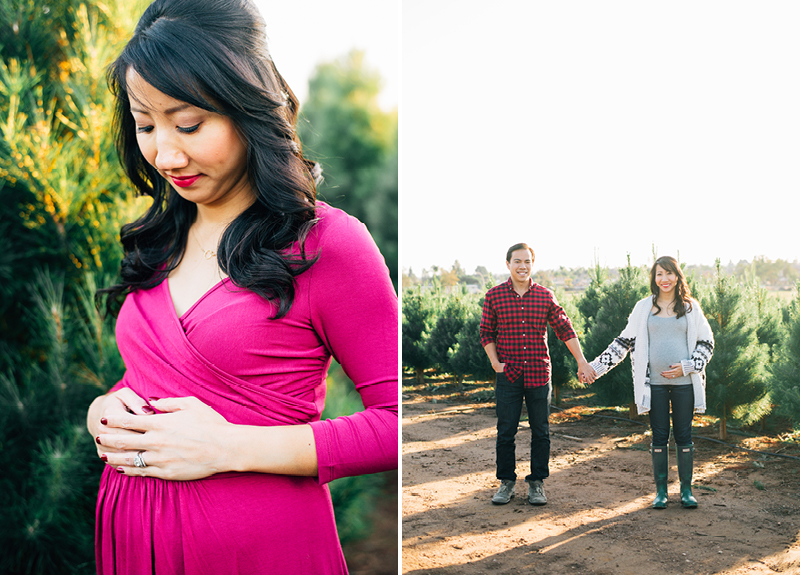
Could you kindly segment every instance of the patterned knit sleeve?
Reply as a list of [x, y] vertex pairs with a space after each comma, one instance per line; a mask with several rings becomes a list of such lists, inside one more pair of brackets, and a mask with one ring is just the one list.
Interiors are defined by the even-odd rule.
[[590, 364], [595, 371], [598, 378], [602, 376], [624, 360], [628, 353], [633, 351], [635, 346], [635, 337], [626, 338], [621, 335], [615, 338], [609, 346], [594, 360]]
[[628, 353], [632, 353], [635, 349], [637, 323], [641, 317], [641, 314], [650, 309], [649, 297], [637, 303], [630, 315], [626, 326], [620, 335], [614, 339], [608, 347], [596, 359], [589, 363], [595, 371], [598, 377], [603, 375], [612, 369], [624, 360]]
[[682, 360], [681, 363], [684, 375], [688, 375], [692, 373], [702, 373], [713, 355], [714, 345], [713, 333], [708, 322], [699, 305], [695, 300], [692, 304], [693, 309], [692, 314], [697, 325], [697, 329], [698, 339], [695, 347], [689, 359]]

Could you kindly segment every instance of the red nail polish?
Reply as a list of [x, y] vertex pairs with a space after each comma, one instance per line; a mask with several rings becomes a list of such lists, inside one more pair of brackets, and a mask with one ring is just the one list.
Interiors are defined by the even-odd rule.
[[101, 418], [100, 422], [101, 422], [102, 425], [107, 425], [107, 418]]
[[101, 442], [99, 437], [98, 435], [95, 439], [97, 444], [101, 444]]
[[150, 397], [149, 396], [148, 401], [152, 402], [154, 401], [158, 401], [161, 399], [157, 397]]
[[143, 406], [142, 409], [146, 414], [152, 414], [156, 412], [149, 406]]
[[116, 471], [121, 474], [124, 474], [125, 472], [124, 468], [122, 467], [118, 467], [120, 468], [116, 468]]
[[108, 458], [106, 454], [102, 454], [100, 457], [101, 460], [105, 462], [109, 461], [108, 460]]

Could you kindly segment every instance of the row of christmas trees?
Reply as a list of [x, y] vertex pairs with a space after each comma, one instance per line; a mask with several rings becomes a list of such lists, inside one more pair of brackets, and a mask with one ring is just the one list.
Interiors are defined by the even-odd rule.
[[[800, 426], [800, 296], [784, 304], [767, 292], [753, 276], [742, 284], [723, 272], [718, 262], [715, 279], [702, 283], [690, 274], [688, 280], [692, 291], [708, 319], [715, 337], [714, 356], [707, 369], [707, 394], [708, 412], [720, 418], [720, 438], [726, 438], [728, 420], [733, 419], [747, 426], [767, 416], [779, 418], [795, 428]], [[466, 375], [481, 380], [494, 379], [494, 374], [478, 338], [483, 294], [471, 295], [464, 290], [449, 294], [435, 287], [429, 290], [407, 289], [403, 295], [402, 354], [404, 367], [414, 370], [418, 381], [423, 382], [424, 369], [435, 367], [441, 372], [452, 374], [460, 383]], [[591, 284], [582, 295], [571, 298], [559, 297], [560, 303], [572, 320], [588, 360], [596, 357], [623, 329], [636, 302], [649, 294], [649, 279], [646, 270], [628, 263], [615, 281], [607, 280], [607, 270], [597, 265], [592, 271]], [[630, 407], [635, 414], [629, 356], [624, 363], [591, 386], [602, 405]], [[548, 327], [556, 401], [562, 386], [577, 386], [575, 362], [570, 353]]]

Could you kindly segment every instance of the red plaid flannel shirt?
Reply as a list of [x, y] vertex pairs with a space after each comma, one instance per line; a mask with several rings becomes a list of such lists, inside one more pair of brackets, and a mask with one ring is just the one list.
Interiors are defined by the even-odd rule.
[[547, 341], [547, 323], [551, 325], [558, 338], [564, 341], [577, 337], [570, 320], [557, 302], [551, 291], [531, 281], [530, 289], [522, 296], [516, 293], [510, 277], [507, 282], [491, 288], [485, 296], [480, 328], [481, 345], [485, 346], [493, 341], [496, 345], [499, 361], [505, 364], [504, 372], [509, 381], [515, 381], [520, 375], [524, 375], [524, 387], [544, 386], [551, 378], [551, 366]]

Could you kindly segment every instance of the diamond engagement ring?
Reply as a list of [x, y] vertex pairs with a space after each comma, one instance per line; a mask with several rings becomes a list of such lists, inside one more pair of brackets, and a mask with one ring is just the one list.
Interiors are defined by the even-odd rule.
[[144, 460], [142, 456], [143, 452], [145, 451], [141, 451], [136, 454], [135, 454], [133, 459], [135, 467], [139, 468], [143, 468], [147, 467], [147, 465]]

